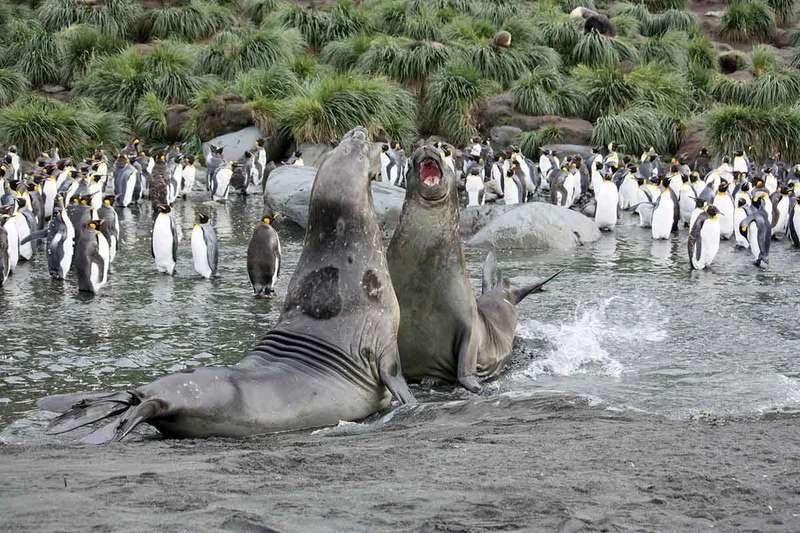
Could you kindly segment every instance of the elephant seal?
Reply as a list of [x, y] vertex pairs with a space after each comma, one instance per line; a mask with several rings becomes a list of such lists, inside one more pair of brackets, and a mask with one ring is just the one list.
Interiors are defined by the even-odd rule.
[[364, 128], [356, 128], [345, 136], [340, 144], [323, 159], [311, 192], [308, 227], [301, 257], [291, 280], [282, 314], [277, 324], [243, 360], [231, 367], [211, 367], [167, 376], [133, 390], [103, 395], [86, 395], [77, 404], [75, 395], [44, 398], [39, 407], [57, 411], [70, 409], [49, 424], [48, 433], [62, 433], [113, 416], [113, 421], [83, 439], [89, 443], [117, 442], [142, 422], [152, 425], [167, 437], [235, 437], [333, 425], [342, 420], [357, 421], [389, 406], [392, 394], [402, 403], [415, 402], [401, 373], [396, 338], [400, 315], [399, 308], [388, 271], [378, 223], [374, 213], [368, 172], [370, 143]]
[[389, 269], [400, 304], [401, 315], [398, 343], [405, 378], [417, 380], [431, 378], [452, 382], [458, 381], [470, 391], [477, 392], [482, 388], [479, 381], [494, 377], [501, 372], [510, 357], [517, 320], [516, 304], [556, 276], [524, 287], [511, 288], [496, 267], [494, 253], [489, 254], [484, 265], [483, 294], [476, 299], [468, 279], [459, 229], [459, 209], [455, 174], [443, 161], [438, 150], [432, 146], [425, 146], [415, 151], [407, 177], [406, 196], [399, 223], [388, 248]]

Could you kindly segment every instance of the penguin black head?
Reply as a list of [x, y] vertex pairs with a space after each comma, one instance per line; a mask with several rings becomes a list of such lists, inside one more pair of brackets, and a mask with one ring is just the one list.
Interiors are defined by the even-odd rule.
[[194, 155], [190, 155], [186, 157], [185, 156], [185, 161], [188, 165], [192, 165], [196, 162], [196, 158]]
[[452, 154], [449, 148], [447, 147], [443, 147], [442, 150], [444, 157], [450, 157]]
[[211, 219], [207, 214], [200, 212], [196, 215], [198, 215], [198, 223], [200, 224], [204, 224], [208, 223], [212, 220]]
[[399, 150], [401, 149], [401, 145], [400, 142], [395, 142], [394, 145], [395, 150]]
[[101, 180], [103, 176], [99, 174], [96, 173], [92, 175], [91, 178], [94, 183], [99, 183]]
[[17, 204], [20, 209], [24, 208], [27, 204], [27, 200], [24, 197], [20, 196], [16, 198], [16, 202]]
[[160, 151], [157, 155], [158, 162], [159, 161], [166, 161], [166, 156], [164, 152], [162, 151]]
[[689, 181], [689, 176], [684, 174], [682, 174], [681, 177], [682, 183], [688, 183]]
[[260, 147], [259, 148], [264, 146], [266, 139], [264, 138], [260, 138], [255, 141], [255, 143], [256, 147]]
[[604, 176], [603, 177], [604, 181], [610, 181], [612, 180], [613, 176], [611, 172], [606, 172]]
[[622, 161], [623, 165], [627, 165], [626, 166], [631, 163], [631, 159], [629, 155], [628, 157], [627, 155], [623, 157]]
[[763, 200], [767, 197], [767, 193], [759, 193], [753, 197], [752, 201], [753, 205], [757, 208], [759, 208], [763, 207]]
[[747, 206], [747, 200], [744, 198], [739, 198], [737, 202], [737, 206], [741, 208], [743, 208], [746, 204]]
[[163, 214], [167, 214], [171, 212], [171, 206], [169, 205], [159, 205], [158, 208], [160, 213]]
[[730, 163], [730, 159], [727, 155], [722, 158], [722, 163], [724, 164], [728, 164]]
[[16, 146], [15, 145], [11, 145], [8, 150], [8, 152], [16, 154], [17, 152], [18, 151]]
[[706, 201], [705, 199], [698, 197], [695, 200], [696, 208], [701, 209], [705, 208]]
[[708, 155], [708, 151], [707, 148], [703, 147], [705, 148], [701, 148], [700, 153], [701, 156], [706, 156]]
[[679, 171], [679, 166], [677, 163], [673, 163], [670, 168], [670, 172], [674, 173], [678, 173]]
[[690, 181], [693, 183], [698, 181], [699, 179], [699, 173], [695, 171], [696, 172], [692, 172], [690, 176]]
[[715, 217], [720, 213], [718, 208], [717, 207], [713, 205], [709, 205], [706, 210], [710, 217], [714, 218]]
[[111, 206], [115, 201], [117, 197], [117, 195], [116, 195], [110, 194], [112, 195], [105, 195], [103, 199], [103, 203], [106, 205]]
[[644, 185], [645, 181], [645, 179], [644, 177], [639, 175], [635, 175], [634, 178], [637, 182], [638, 185], [640, 186]]
[[725, 179], [721, 180], [718, 188], [718, 192], [722, 193], [726, 193], [729, 186], [729, 184]]
[[89, 206], [91, 203], [91, 195], [86, 195], [88, 196], [83, 196], [79, 197], [79, 201], [80, 205], [85, 206]]
[[302, 152], [298, 150], [297, 149], [294, 153], [294, 155], [296, 158], [300, 158], [302, 156]]
[[214, 154], [215, 154], [221, 157], [223, 154], [223, 147], [218, 147], [220, 148], [214, 148]]
[[388, 152], [390, 148], [388, 144], [382, 144], [381, 147], [381, 151], [384, 153]]
[[280, 215], [277, 213], [273, 213], [271, 217], [268, 215], [266, 215], [262, 217], [261, 221], [268, 225], [270, 225], [273, 220], [277, 219]]
[[741, 150], [735, 150], [734, 153], [734, 155], [738, 157], [743, 155], [743, 151]]
[[616, 151], [617, 149], [617, 145], [616, 141], [613, 141], [608, 144], [608, 149], [611, 151]]
[[10, 164], [12, 163], [12, 159], [10, 155], [6, 155], [4, 159], [4, 160], [6, 164]]
[[478, 175], [480, 171], [480, 168], [476, 167], [472, 167], [470, 170], [470, 174], [473, 175]]
[[101, 228], [104, 223], [104, 220], [100, 219], [95, 219], [97, 220], [92, 220], [88, 223], [87, 227], [93, 230], [100, 231]]

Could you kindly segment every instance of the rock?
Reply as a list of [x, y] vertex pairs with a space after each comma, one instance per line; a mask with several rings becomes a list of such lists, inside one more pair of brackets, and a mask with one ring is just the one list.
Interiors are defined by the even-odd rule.
[[70, 102], [70, 91], [62, 86], [58, 85], [43, 85], [40, 90], [40, 92], [43, 96], [66, 103]]
[[493, 220], [508, 211], [518, 206], [513, 205], [495, 204], [484, 204], [486, 205], [475, 207], [462, 207], [460, 211], [460, 231], [463, 237], [475, 234]]
[[206, 109], [201, 113], [198, 132], [202, 138], [210, 138], [219, 136], [254, 125], [253, 115], [250, 108], [238, 94], [223, 94], [211, 98], [207, 104]]
[[210, 151], [210, 144], [219, 147], [223, 147], [223, 157], [227, 160], [236, 161], [242, 157], [245, 151], [255, 147], [255, 141], [263, 136], [259, 129], [255, 127], [249, 127], [238, 131], [217, 137], [203, 144], [202, 149], [204, 156], [207, 158]]
[[548, 249], [569, 250], [586, 243], [597, 241], [601, 235], [593, 220], [577, 212], [542, 202], [533, 202], [516, 206], [492, 220], [467, 242], [468, 247], [487, 249]]
[[595, 13], [588, 16], [585, 16], [584, 33], [588, 34], [590, 31], [594, 30], [603, 35], [610, 37], [616, 36], [617, 32], [611, 20], [606, 16], [599, 13]]
[[740, 53], [733, 51], [720, 54], [718, 59], [721, 72], [724, 74], [729, 74], [745, 68], [747, 63], [744, 57]]
[[167, 108], [166, 119], [166, 140], [170, 142], [181, 140], [181, 130], [184, 124], [190, 119], [192, 109], [184, 105], [178, 104], [176, 105], [171, 105]]
[[513, 126], [496, 126], [490, 129], [489, 137], [493, 147], [496, 150], [502, 150], [513, 144], [516, 138], [524, 132], [521, 129]]
[[[318, 167], [325, 155], [335, 147], [333, 145], [325, 144], [315, 144], [305, 143], [300, 146], [299, 150], [301, 151], [303, 161], [306, 166]], [[377, 144], [378, 146], [378, 150], [380, 150], [380, 146], [377, 142], [373, 144], [373, 150]]]
[[787, 48], [791, 47], [790, 37], [791, 35], [789, 31], [785, 29], [778, 28], [775, 33], [773, 40], [773, 45], [778, 48]]
[[754, 79], [755, 76], [750, 71], [742, 70], [738, 70], [726, 75], [729, 79], [742, 82], [748, 82]]
[[[265, 203], [267, 208], [282, 214], [305, 229], [308, 222], [308, 206], [311, 192], [317, 169], [309, 166], [288, 166], [284, 165], [277, 168], [271, 173], [265, 188]], [[399, 220], [405, 195], [405, 190], [386, 183], [378, 182], [372, 182], [372, 191], [374, 208], [385, 239], [391, 238]]]
[[681, 154], [687, 154], [687, 163], [692, 164], [699, 155], [701, 148], [708, 148], [708, 142], [705, 135], [705, 123], [702, 121], [695, 121], [689, 125], [687, 133], [681, 141], [680, 146], [677, 152]]
[[567, 118], [549, 115], [541, 116], [531, 116], [520, 113], [514, 110], [510, 93], [505, 93], [485, 99], [479, 104], [477, 112], [479, 127], [480, 131], [489, 131], [496, 126], [509, 126], [517, 128], [523, 132], [535, 131], [543, 127], [552, 125], [557, 127], [561, 134], [561, 141], [565, 144], [585, 145], [589, 144], [593, 130], [592, 122], [575, 118]]

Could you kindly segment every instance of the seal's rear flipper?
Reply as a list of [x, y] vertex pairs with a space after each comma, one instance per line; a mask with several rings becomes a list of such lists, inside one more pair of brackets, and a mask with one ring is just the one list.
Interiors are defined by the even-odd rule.
[[154, 399], [150, 399], [128, 409], [116, 420], [108, 424], [82, 439], [81, 442], [88, 444], [103, 444], [111, 442], [119, 442], [141, 423], [156, 417], [164, 411], [162, 402]]
[[482, 293], [485, 294], [502, 285], [502, 271], [497, 269], [496, 258], [493, 252], [489, 252], [485, 260], [484, 264], [482, 286]]
[[516, 305], [529, 295], [541, 289], [546, 284], [559, 275], [565, 269], [561, 269], [551, 276], [542, 281], [526, 286], [514, 288], [510, 290], [514, 305]]
[[37, 408], [44, 411], [48, 411], [58, 413], [64, 413], [68, 411], [77, 404], [85, 400], [100, 398], [114, 393], [106, 392], [80, 392], [78, 393], [73, 393], [48, 396], [37, 400]]
[[84, 399], [74, 405], [62, 415], [52, 420], [45, 431], [49, 434], [58, 434], [70, 431], [121, 413], [140, 403], [139, 398], [130, 392], [113, 393], [94, 398]]

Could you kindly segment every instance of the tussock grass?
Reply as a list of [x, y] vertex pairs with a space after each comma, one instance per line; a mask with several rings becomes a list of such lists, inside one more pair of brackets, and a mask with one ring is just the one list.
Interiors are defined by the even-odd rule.
[[167, 125], [166, 117], [168, 106], [154, 93], [148, 91], [140, 100], [137, 105], [134, 123], [134, 130], [136, 134], [150, 141], [161, 141], [165, 138]]
[[761, 0], [734, 0], [721, 19], [720, 32], [722, 36], [735, 42], [765, 41], [771, 39], [775, 32], [775, 16], [771, 8]]
[[240, 95], [246, 100], [255, 100], [261, 98], [267, 98], [277, 100], [289, 97], [301, 93], [301, 84], [294, 72], [284, 65], [277, 65], [267, 69], [255, 69], [238, 75], [233, 85], [233, 91]]
[[63, 57], [61, 62], [63, 69], [63, 79], [68, 83], [85, 75], [92, 61], [99, 56], [119, 52], [123, 47], [120, 42], [100, 32], [96, 27], [82, 24], [63, 29], [58, 37], [63, 43]]
[[475, 114], [476, 106], [480, 99], [488, 94], [489, 90], [487, 83], [475, 67], [463, 61], [450, 65], [435, 76], [425, 101], [424, 108], [425, 115], [430, 124], [445, 135], [454, 143], [462, 145], [468, 141], [476, 133]]
[[119, 40], [129, 37], [139, 23], [142, 16], [141, 3], [133, 0], [99, 0], [97, 7], [87, 2], [80, 2], [76, 0], [46, 0], [38, 10], [37, 17], [48, 31], [54, 32], [74, 24], [90, 24], [95, 26], [104, 34]]
[[23, 96], [27, 92], [29, 84], [27, 78], [18, 70], [4, 68], [0, 70], [0, 106], [5, 106], [10, 104]]
[[150, 39], [171, 39], [192, 42], [207, 38], [228, 25], [232, 22], [231, 13], [225, 8], [213, 3], [193, 0], [186, 4], [173, 7], [166, 7], [148, 12], [145, 24], [145, 31]]
[[59, 61], [63, 54], [63, 44], [54, 34], [48, 31], [41, 25], [35, 22], [20, 27], [9, 36], [10, 41], [0, 51], [4, 66], [13, 67], [25, 75], [32, 86], [37, 87], [46, 84], [58, 84], [61, 78], [62, 70]]
[[303, 48], [304, 42], [298, 30], [270, 29], [256, 31], [224, 32], [218, 36], [215, 42], [200, 48], [195, 63], [195, 70], [202, 74], [210, 74], [228, 80], [233, 79], [239, 72], [255, 69], [264, 69], [280, 63], [290, 63]]
[[582, 116], [588, 103], [579, 86], [572, 80], [556, 69], [536, 69], [529, 75], [519, 80], [511, 90], [514, 108], [522, 113], [535, 116], [541, 115], [576, 116]]
[[667, 153], [673, 150], [679, 140], [679, 125], [669, 117], [651, 108], [640, 106], [634, 106], [616, 114], [612, 114], [601, 117], [596, 121], [592, 136], [591, 143], [596, 146], [605, 145], [615, 140], [624, 152], [636, 152], [643, 146], [653, 146], [658, 152]]
[[535, 131], [526, 132], [517, 137], [513, 142], [527, 158], [537, 161], [540, 155], [540, 147], [550, 144], [557, 144], [561, 142], [562, 134], [558, 127], [554, 125], [549, 125]]
[[706, 136], [714, 153], [729, 153], [744, 146], [751, 146], [750, 156], [757, 160], [761, 160], [780, 150], [787, 160], [797, 160], [800, 155], [800, 109], [788, 107], [776, 107], [763, 109], [738, 106], [727, 106], [710, 110], [706, 117]]

